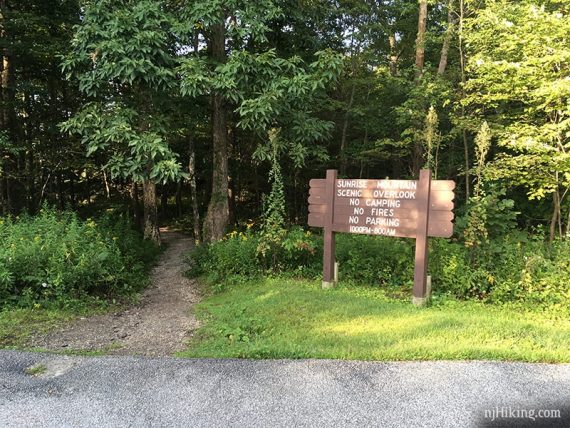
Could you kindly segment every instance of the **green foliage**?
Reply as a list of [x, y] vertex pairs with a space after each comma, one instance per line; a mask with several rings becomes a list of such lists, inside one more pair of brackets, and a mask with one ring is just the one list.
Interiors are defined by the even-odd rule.
[[272, 166], [269, 175], [269, 181], [272, 185], [270, 193], [264, 202], [264, 211], [262, 221], [262, 226], [258, 251], [261, 257], [265, 258], [269, 256], [272, 261], [272, 268], [276, 270], [277, 257], [277, 253], [286, 234], [285, 223], [285, 198], [283, 181], [279, 162], [278, 141], [279, 130], [272, 129], [269, 133], [270, 142], [273, 147], [273, 153]]
[[225, 281], [239, 281], [260, 275], [262, 271], [260, 260], [258, 258], [259, 237], [249, 231], [243, 232], [234, 231], [230, 233], [220, 241], [210, 244], [203, 244], [197, 247], [190, 255], [190, 270], [189, 274], [193, 277], [203, 275], [207, 276], [208, 280], [215, 283], [221, 284]]
[[481, 244], [496, 238], [500, 239], [507, 234], [514, 231], [516, 224], [516, 219], [519, 213], [514, 210], [514, 201], [510, 199], [505, 198], [506, 193], [505, 189], [494, 185], [488, 185], [487, 191], [478, 196], [472, 197], [466, 207], [466, 212], [465, 216], [458, 218], [456, 222], [456, 228], [458, 232], [463, 234], [464, 243], [468, 247], [476, 247]]
[[476, 263], [473, 262], [472, 253], [461, 244], [442, 240], [433, 241], [430, 268], [436, 293], [443, 292], [461, 298], [476, 298], [499, 304], [514, 302], [535, 309], [540, 308], [554, 313], [567, 314], [570, 306], [570, 295], [568, 287], [570, 280], [570, 271], [567, 267], [570, 256], [570, 247], [566, 241], [555, 241], [551, 247], [545, 245], [543, 236], [526, 236], [515, 233], [478, 245]]
[[[567, 286], [570, 281], [570, 271], [568, 265], [570, 258], [570, 244], [565, 241], [557, 241], [550, 247], [545, 244], [542, 235], [530, 236], [512, 229], [508, 224], [491, 222], [486, 224], [490, 232], [489, 239], [479, 239], [476, 246], [467, 246], [462, 242], [439, 239], [431, 239], [429, 272], [432, 277], [435, 300], [450, 296], [459, 299], [476, 299], [491, 303], [520, 305], [533, 309], [541, 308], [554, 314], [565, 314], [570, 306], [570, 293]], [[276, 269], [267, 272], [265, 260], [256, 252], [262, 235], [258, 232], [233, 232], [220, 242], [198, 248], [191, 256], [191, 276], [205, 276], [220, 287], [269, 274], [282, 277], [297, 276], [308, 278], [320, 278], [322, 273], [322, 238], [294, 227], [286, 233], [281, 245], [281, 250], [276, 252]], [[413, 240], [343, 234], [338, 234], [336, 254], [341, 284], [351, 283], [360, 286], [372, 286], [390, 290], [395, 295], [409, 295], [413, 279]], [[511, 210], [505, 208], [504, 215], [508, 217]], [[493, 205], [501, 205], [497, 200]]]
[[170, 25], [169, 17], [164, 13], [162, 1], [153, 0], [100, 0], [86, 4], [81, 24], [75, 27], [76, 32], [72, 42], [72, 52], [64, 59], [63, 68], [69, 78], [74, 77], [78, 79], [80, 90], [89, 96], [108, 95], [116, 84], [144, 84], [150, 87], [167, 89], [174, 84], [173, 57], [170, 53], [170, 36], [167, 30]]
[[379, 237], [372, 237], [360, 235], [338, 234], [336, 252], [339, 265], [339, 279], [343, 281], [351, 281], [362, 284], [377, 286], [385, 286], [404, 287], [410, 285], [413, 281], [413, 241], [409, 240]]
[[123, 216], [105, 216], [97, 221], [90, 219], [81, 222], [75, 214], [68, 212], [59, 213], [45, 207], [37, 217], [24, 216], [18, 219], [4, 218], [0, 220], [0, 236], [4, 244], [0, 250], [0, 304], [26, 306], [39, 302], [52, 302], [63, 303], [67, 300], [81, 299], [87, 296], [116, 296], [130, 294], [142, 288], [146, 282], [146, 274], [158, 251], [154, 245], [142, 239], [131, 227], [130, 222]]
[[524, 0], [515, 2], [500, 0], [487, 1], [485, 7], [467, 22], [467, 44], [470, 52], [469, 67], [470, 78], [466, 86], [468, 95], [464, 102], [478, 113], [486, 115], [487, 119], [497, 131], [498, 141], [505, 151], [494, 164], [494, 176], [527, 187], [530, 198], [540, 198], [557, 191], [559, 186], [568, 188], [570, 175], [568, 151], [570, 143], [570, 108], [568, 102], [570, 94], [570, 47], [568, 40], [570, 21], [567, 8], [562, 7], [555, 1], [539, 1]]
[[164, 183], [177, 180], [184, 175], [176, 155], [168, 145], [166, 119], [163, 114], [163, 99], [169, 91], [176, 87], [175, 70], [176, 63], [171, 44], [170, 19], [164, 10], [162, 2], [154, 0], [120, 1], [105, 0], [87, 3], [81, 24], [77, 26], [71, 52], [64, 58], [63, 67], [68, 79], [76, 79], [82, 92], [90, 98], [75, 115], [61, 125], [64, 131], [80, 135], [88, 156], [100, 151], [106, 154], [108, 159], [107, 167], [113, 176], [129, 178], [139, 181], [148, 180]]
[[429, 109], [425, 119], [424, 135], [423, 137], [426, 163], [424, 167], [433, 170], [435, 177], [437, 180], [438, 159], [439, 145], [441, 138], [438, 131], [438, 116], [435, 109], [432, 105]]
[[479, 198], [483, 182], [483, 173], [486, 167], [487, 157], [491, 144], [491, 131], [486, 121], [484, 121], [481, 126], [475, 138], [476, 169], [476, 178], [477, 178], [475, 190], [475, 196]]
[[[265, 238], [264, 232], [255, 232], [249, 229], [244, 232], [231, 232], [221, 241], [212, 244], [199, 246], [190, 256], [190, 276], [205, 276], [212, 282], [222, 285], [228, 282], [241, 282], [246, 279], [260, 276], [267, 272], [268, 263], [266, 258], [259, 250], [261, 244]], [[320, 239], [298, 227], [283, 231], [279, 246], [275, 246], [271, 261], [275, 264], [271, 266], [270, 273], [285, 272], [300, 274], [313, 275], [318, 274], [317, 262], [322, 256], [322, 249], [319, 256]]]
[[[337, 239], [337, 258], [340, 268], [340, 277], [344, 280], [363, 284], [397, 286], [410, 284], [413, 277], [413, 247], [411, 241], [377, 237], [368, 237], [356, 235], [338, 234]], [[266, 273], [268, 266], [267, 259], [256, 250], [265, 238], [263, 232], [232, 232], [222, 241], [206, 246], [199, 247], [191, 257], [191, 276], [206, 275], [211, 281], [220, 283], [256, 277]], [[279, 246], [275, 246], [271, 261], [275, 264], [269, 265], [271, 274], [298, 275], [311, 278], [320, 276], [322, 272], [322, 238], [297, 226], [283, 232]]]

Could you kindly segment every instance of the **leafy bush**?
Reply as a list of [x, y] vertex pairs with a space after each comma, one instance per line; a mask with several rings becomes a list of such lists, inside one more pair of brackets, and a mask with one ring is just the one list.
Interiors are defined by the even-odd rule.
[[104, 296], [129, 294], [141, 288], [145, 283], [147, 270], [157, 253], [157, 248], [133, 231], [129, 222], [125, 217], [108, 215], [97, 221], [90, 219], [82, 221], [72, 212], [59, 213], [45, 207], [36, 217], [25, 216], [15, 219], [8, 218], [0, 219], [0, 238], [3, 244], [0, 250], [0, 305], [10, 304], [24, 306], [40, 301], [61, 302], [71, 299], [80, 299], [86, 296]]
[[[279, 248], [274, 251], [269, 259], [258, 251], [258, 245], [262, 238], [260, 232], [232, 232], [219, 242], [199, 247], [191, 256], [191, 266], [190, 275], [195, 276], [206, 275], [211, 282], [221, 282], [256, 277], [266, 273], [292, 275], [313, 278], [319, 277], [322, 272], [322, 238], [298, 227], [293, 227], [286, 232]], [[338, 234], [337, 239], [337, 260], [339, 264], [341, 277], [345, 280], [375, 284], [400, 285], [411, 281], [413, 274], [413, 246], [407, 241], [388, 238]]]
[[[502, 236], [480, 242], [476, 248], [468, 247], [464, 243], [445, 239], [431, 239], [429, 269], [435, 295], [445, 295], [460, 299], [476, 299], [499, 304], [514, 302], [537, 308], [569, 308], [570, 301], [570, 241], [558, 241], [549, 246], [545, 243], [542, 235], [529, 235], [515, 230]], [[243, 232], [232, 232], [223, 240], [214, 244], [201, 246], [192, 255], [192, 276], [205, 275], [213, 282], [220, 284], [237, 282], [266, 274], [320, 278], [322, 271], [322, 238], [298, 227], [288, 230], [281, 248], [277, 254], [277, 272], [257, 251], [260, 235], [250, 230]], [[413, 280], [414, 256], [414, 240], [344, 234], [337, 234], [336, 258], [339, 264], [339, 276], [342, 281], [374, 286], [405, 287], [408, 293]]]
[[434, 290], [461, 298], [477, 298], [496, 303], [517, 302], [524, 303], [531, 307], [554, 308], [569, 308], [570, 301], [570, 242], [564, 240], [556, 241], [549, 247], [541, 236], [530, 236], [520, 233], [514, 233], [501, 239], [496, 239], [478, 247], [475, 262], [472, 252], [462, 244], [443, 240], [433, 240], [430, 268], [434, 281]]
[[203, 244], [195, 249], [191, 255], [191, 263], [190, 276], [196, 276], [205, 275], [213, 282], [221, 282], [230, 278], [249, 278], [257, 276], [261, 273], [261, 266], [257, 256], [257, 248], [259, 244], [259, 237], [249, 232], [244, 233], [242, 232], [233, 232], [229, 234], [221, 241], [211, 244]]
[[414, 257], [412, 240], [398, 239], [383, 237], [343, 234], [337, 234], [336, 257], [339, 267], [339, 277], [343, 280], [349, 280], [371, 285], [396, 286], [408, 285], [413, 282]]

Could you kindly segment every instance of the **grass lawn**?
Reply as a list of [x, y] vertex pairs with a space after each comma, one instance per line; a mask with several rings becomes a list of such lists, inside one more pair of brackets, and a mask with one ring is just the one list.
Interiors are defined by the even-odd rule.
[[525, 313], [511, 308], [490, 306], [475, 302], [448, 302], [421, 309], [413, 307], [409, 301], [391, 299], [380, 289], [342, 286], [331, 290], [320, 290], [320, 282], [280, 279], [269, 279], [236, 286], [206, 298], [195, 308], [197, 316], [203, 323], [186, 351], [177, 355], [187, 357], [289, 358], [324, 358], [370, 360], [424, 360], [447, 359], [453, 360], [480, 359], [544, 362], [570, 362], [570, 320], [554, 320], [538, 313]]

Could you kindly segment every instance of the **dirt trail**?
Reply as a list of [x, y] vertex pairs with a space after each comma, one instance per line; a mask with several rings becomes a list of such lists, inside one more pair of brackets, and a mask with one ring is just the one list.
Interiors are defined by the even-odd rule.
[[164, 229], [161, 233], [163, 241], [167, 246], [151, 276], [151, 284], [143, 294], [140, 303], [118, 312], [81, 319], [61, 330], [31, 339], [30, 346], [43, 348], [48, 350], [69, 351], [75, 350], [92, 351], [101, 350], [108, 354], [128, 355], [166, 356], [184, 348], [184, 344], [192, 335], [199, 323], [190, 313], [190, 307], [200, 299], [194, 280], [187, 279], [184, 275], [185, 268], [184, 256], [193, 245], [192, 237]]

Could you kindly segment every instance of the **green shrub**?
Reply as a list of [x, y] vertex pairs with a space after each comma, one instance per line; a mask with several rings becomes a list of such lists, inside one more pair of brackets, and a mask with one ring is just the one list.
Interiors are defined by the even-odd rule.
[[[322, 270], [322, 237], [299, 227], [294, 227], [286, 232], [280, 247], [271, 254], [271, 260], [266, 259], [257, 249], [261, 238], [259, 232], [232, 232], [219, 242], [199, 247], [191, 256], [191, 276], [206, 275], [211, 282], [219, 282], [259, 276], [265, 273], [292, 275], [310, 278], [320, 277]], [[337, 239], [337, 258], [342, 279], [351, 281], [377, 285], [400, 285], [411, 281], [413, 274], [413, 245], [404, 240], [395, 240], [388, 238], [338, 234]]]
[[432, 275], [435, 292], [449, 294], [459, 298], [477, 298], [496, 303], [518, 302], [534, 308], [558, 308], [567, 309], [570, 304], [570, 241], [555, 241], [551, 246], [545, 243], [542, 236], [530, 236], [514, 233], [499, 239], [492, 240], [478, 247], [476, 256], [462, 244], [443, 240], [433, 240], [430, 263], [430, 271]]
[[206, 275], [210, 281], [216, 283], [225, 281], [231, 278], [253, 278], [261, 273], [260, 261], [257, 258], [257, 247], [259, 243], [259, 238], [253, 234], [248, 232], [232, 232], [227, 235], [220, 241], [210, 244], [203, 244], [199, 246], [191, 253], [190, 262], [191, 265], [189, 273], [192, 277]]
[[[460, 299], [476, 299], [499, 304], [514, 302], [537, 308], [569, 308], [570, 301], [570, 241], [558, 241], [549, 246], [545, 243], [543, 235], [529, 235], [515, 230], [481, 243], [475, 247], [467, 248], [464, 243], [445, 239], [430, 239], [429, 269], [435, 295], [445, 295]], [[232, 232], [222, 241], [201, 247], [192, 254], [192, 276], [205, 275], [213, 282], [220, 284], [271, 274], [317, 278], [322, 275], [322, 237], [295, 227], [287, 231], [282, 245], [276, 254], [276, 271], [272, 266], [273, 260], [264, 260], [257, 250], [260, 238], [259, 233], [251, 232]], [[337, 234], [336, 257], [339, 264], [339, 277], [341, 281], [373, 286], [405, 287], [407, 292], [413, 281], [414, 257], [414, 240], [346, 234]], [[2, 277], [2, 270], [0, 265], [0, 282]]]
[[126, 217], [108, 215], [96, 221], [92, 219], [81, 221], [74, 213], [68, 212], [59, 213], [45, 207], [36, 217], [24, 216], [14, 219], [0, 219], [0, 238], [3, 244], [0, 250], [0, 305], [12, 304], [24, 306], [40, 301], [61, 302], [70, 299], [80, 299], [85, 296], [104, 296], [129, 294], [139, 289], [145, 284], [146, 272], [157, 252], [155, 245], [143, 240], [132, 228]]
[[370, 285], [395, 286], [407, 285], [413, 282], [414, 257], [412, 240], [397, 239], [377, 236], [371, 236], [344, 234], [337, 234], [336, 257], [339, 264], [339, 277], [343, 280], [348, 280]]

